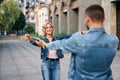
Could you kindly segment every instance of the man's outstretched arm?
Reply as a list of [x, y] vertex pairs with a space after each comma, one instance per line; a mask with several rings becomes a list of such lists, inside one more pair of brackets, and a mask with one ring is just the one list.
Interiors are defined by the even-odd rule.
[[60, 49], [65, 52], [71, 52], [76, 53], [77, 52], [75, 48], [76, 44], [75, 38], [77, 37], [74, 35], [71, 36], [71, 37], [67, 39], [59, 40], [48, 43], [43, 42], [42, 46], [52, 50], [55, 50]]

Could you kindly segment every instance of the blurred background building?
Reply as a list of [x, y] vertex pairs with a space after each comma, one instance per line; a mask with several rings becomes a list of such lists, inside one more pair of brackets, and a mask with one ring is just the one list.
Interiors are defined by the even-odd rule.
[[95, 4], [99, 4], [103, 7], [105, 11], [105, 15], [106, 19], [104, 25], [106, 31], [111, 34], [112, 33], [118, 36], [118, 37], [120, 41], [120, 0], [18, 0], [19, 5], [21, 8], [21, 9], [26, 16], [26, 23], [29, 24], [35, 24], [36, 30], [36, 32], [40, 34], [41, 36], [41, 29], [43, 25], [44, 24], [49, 21], [50, 22], [52, 22], [55, 28], [55, 32], [58, 33], [64, 32], [67, 33], [73, 33], [73, 32], [86, 30], [86, 28], [84, 24], [85, 10], [89, 5]]
[[20, 0], [16, 1], [18, 2], [20, 8], [26, 17], [26, 24], [29, 25], [27, 24], [31, 24], [35, 25], [35, 32], [39, 34], [40, 35], [42, 35], [42, 31], [40, 30], [42, 30], [42, 26], [47, 22], [48, 22], [48, 16], [49, 12], [48, 7], [52, 2], [52, 0]]
[[[112, 33], [118, 36], [118, 37], [120, 41], [120, 0], [58, 0], [60, 1], [56, 1], [56, 2], [51, 4], [49, 8], [49, 21], [53, 23], [55, 27], [55, 31], [59, 33], [63, 31], [65, 31], [67, 33], [72, 33], [78, 31], [82, 31], [86, 30], [86, 28], [84, 24], [85, 10], [87, 7], [93, 4], [99, 4], [103, 7], [105, 11], [105, 15], [106, 19], [104, 25], [103, 25], [105, 29], [107, 32], [107, 33], [111, 34]], [[120, 42], [119, 45], [120, 47]]]

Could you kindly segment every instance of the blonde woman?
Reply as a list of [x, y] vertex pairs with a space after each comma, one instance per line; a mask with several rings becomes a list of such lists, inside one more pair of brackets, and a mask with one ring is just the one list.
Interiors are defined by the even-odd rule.
[[[62, 53], [62, 50], [58, 49], [59, 50], [48, 50], [47, 48], [41, 47], [41, 60], [42, 58], [41, 68], [43, 80], [60, 80], [60, 59], [64, 57]], [[43, 29], [44, 37], [45, 38], [41, 39], [47, 43], [57, 40], [60, 40], [66, 38], [68, 38], [72, 35], [58, 36], [54, 37], [53, 35], [54, 31], [54, 28], [52, 24], [50, 23], [46, 23], [44, 27], [43, 25]], [[40, 46], [41, 46], [41, 42], [38, 40], [31, 37], [30, 36], [29, 34], [25, 34], [25, 38], [26, 36], [30, 42], [35, 45]]]

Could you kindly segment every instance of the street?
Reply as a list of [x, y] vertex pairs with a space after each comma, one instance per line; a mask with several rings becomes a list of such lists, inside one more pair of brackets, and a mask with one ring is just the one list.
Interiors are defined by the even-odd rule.
[[[0, 80], [42, 80], [41, 75], [41, 67], [40, 69], [41, 64], [40, 53], [40, 48], [36, 46], [31, 45], [28, 41], [14, 40], [0, 40]], [[113, 62], [111, 67], [112, 67], [113, 74], [114, 80], [120, 80], [120, 52], [118, 51]], [[69, 65], [70, 54], [65, 54], [64, 53], [65, 57], [64, 59], [61, 59], [61, 75], [60, 80], [66, 80], [68, 67]], [[102, 63], [101, 64], [102, 66]]]

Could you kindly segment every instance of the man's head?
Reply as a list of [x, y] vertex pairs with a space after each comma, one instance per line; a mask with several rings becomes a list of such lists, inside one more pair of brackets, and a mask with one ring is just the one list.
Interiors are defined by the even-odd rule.
[[104, 21], [105, 17], [104, 10], [100, 5], [95, 4], [90, 6], [85, 10], [85, 15], [86, 27], [89, 28], [92, 26], [95, 26], [92, 24], [101, 24], [102, 25]]
[[54, 27], [53, 27], [52, 23], [48, 23], [50, 22], [46, 23], [43, 27], [43, 34], [44, 36], [49, 35], [53, 36], [54, 31]]

